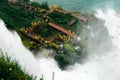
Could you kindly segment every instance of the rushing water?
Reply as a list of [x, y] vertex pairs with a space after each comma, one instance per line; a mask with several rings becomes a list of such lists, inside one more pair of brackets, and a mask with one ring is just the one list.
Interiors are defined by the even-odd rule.
[[[2, 21], [0, 21], [0, 48], [6, 53], [13, 59], [15, 59], [21, 64], [23, 69], [24, 69], [31, 74], [37, 75], [38, 77], [42, 75], [42, 73], [45, 78], [45, 80], [52, 80], [52, 74], [54, 71], [55, 75], [55, 79], [53, 80], [120, 80], [120, 75], [119, 77], [120, 71], [120, 27], [120, 16], [118, 12], [118, 7], [115, 6], [118, 5], [117, 0], [87, 0], [88, 2], [87, 2], [84, 0], [75, 0], [77, 1], [70, 0], [70, 3], [69, 0], [49, 0], [50, 5], [51, 4], [54, 4], [59, 3], [59, 5], [63, 6], [68, 9], [68, 7], [67, 5], [69, 5], [69, 7], [73, 7], [70, 9], [77, 10], [82, 10], [87, 9], [87, 11], [90, 9], [95, 11], [94, 15], [100, 19], [106, 21], [103, 24], [107, 29], [110, 36], [109, 40], [101, 38], [104, 38], [104, 37], [96, 37], [100, 34], [102, 34], [104, 36], [106, 31], [101, 29], [103, 27], [97, 26], [100, 28], [97, 28], [98, 31], [94, 31], [94, 28], [92, 32], [92, 33], [93, 41], [90, 40], [89, 42], [88, 49], [88, 55], [89, 53], [87, 60], [83, 63], [85, 64], [78, 64], [76, 63], [72, 68], [65, 71], [61, 71], [58, 67], [56, 62], [52, 59], [40, 58], [35, 58], [30, 51], [29, 51], [22, 45], [21, 40], [19, 36], [16, 32], [12, 32], [8, 30], [7, 29]], [[97, 42], [95, 41], [99, 39], [101, 39], [103, 40], [102, 41], [96, 48], [90, 48], [94, 46], [95, 46], [93, 42]], [[103, 8], [103, 3], [105, 6], [109, 6], [106, 8], [106, 12]], [[99, 9], [95, 9], [94, 7], [95, 5], [98, 6], [99, 4]], [[92, 27], [93, 26], [88, 27], [91, 29]], [[99, 29], [101, 33], [98, 33], [99, 31]], [[83, 7], [84, 8], [79, 8], [79, 7]], [[94, 39], [94, 37], [97, 38], [97, 39]], [[90, 2], [89, 5], [88, 4], [89, 1]], [[107, 49], [106, 47], [107, 45]]]
[[117, 10], [119, 10], [120, 5], [118, 4], [120, 4], [120, 0], [36, 0], [34, 1], [41, 2], [47, 1], [49, 3], [47, 4], [54, 5], [58, 5], [63, 7], [68, 10], [78, 11], [82, 11], [80, 10], [87, 12], [85, 11], [89, 12], [92, 12], [99, 8], [107, 9], [107, 7], [112, 7]]

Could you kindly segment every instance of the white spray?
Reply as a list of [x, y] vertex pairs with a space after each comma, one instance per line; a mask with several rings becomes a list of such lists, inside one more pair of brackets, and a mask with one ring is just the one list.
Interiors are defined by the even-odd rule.
[[29, 72], [31, 74], [42, 76], [41, 75], [40, 73], [42, 73], [40, 69], [40, 67], [37, 62], [36, 60], [30, 51], [25, 48], [22, 44], [21, 40], [19, 36], [16, 32], [11, 32], [6, 28], [4, 23], [2, 23], [4, 22], [0, 20], [0, 49], [2, 49], [2, 50], [5, 54], [7, 53], [10, 57], [11, 55], [11, 59], [13, 59], [17, 60], [20, 64], [21, 66], [22, 64], [22, 68]]

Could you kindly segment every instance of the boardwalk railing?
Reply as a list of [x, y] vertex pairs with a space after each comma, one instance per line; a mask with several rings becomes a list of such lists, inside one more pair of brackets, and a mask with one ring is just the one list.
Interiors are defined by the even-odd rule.
[[51, 22], [47, 23], [52, 27], [58, 30], [63, 32], [73, 38], [74, 38], [78, 37], [74, 34], [63, 28]]
[[[84, 22], [86, 22], [88, 20], [82, 16], [79, 16], [75, 14], [71, 14], [71, 16], [75, 17], [83, 21]], [[63, 10], [56, 10], [59, 12], [65, 14], [69, 13]]]

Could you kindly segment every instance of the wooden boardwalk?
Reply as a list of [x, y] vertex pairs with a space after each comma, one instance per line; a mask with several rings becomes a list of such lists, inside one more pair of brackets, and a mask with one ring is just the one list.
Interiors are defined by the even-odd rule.
[[73, 38], [74, 38], [78, 37], [74, 34], [63, 28], [51, 22], [47, 23], [52, 27], [58, 30], [63, 32]]
[[[79, 19], [84, 22], [86, 22], [88, 20], [82, 16], [79, 16], [75, 14], [72, 14], [70, 15]], [[63, 10], [56, 10], [59, 12], [65, 14], [69, 13]]]

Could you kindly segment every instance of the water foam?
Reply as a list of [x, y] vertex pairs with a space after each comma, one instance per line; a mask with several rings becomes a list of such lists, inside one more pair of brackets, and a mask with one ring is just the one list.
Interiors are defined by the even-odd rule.
[[104, 59], [106, 65], [104, 65], [106, 69], [104, 70], [107, 71], [102, 74], [104, 77], [101, 77], [101, 80], [119, 80], [120, 78], [118, 74], [120, 74], [120, 53], [119, 55], [120, 51], [120, 44], [119, 46], [120, 42], [120, 16], [112, 9], [108, 9], [107, 12], [103, 12], [102, 10], [98, 10], [96, 16], [101, 19], [105, 20], [105, 25], [107, 28], [111, 37], [113, 45], [113, 50], [110, 52], [109, 53]]
[[25, 48], [22, 44], [21, 40], [19, 36], [16, 32], [13, 31], [13, 32], [10, 31], [6, 28], [4, 23], [2, 23], [4, 22], [0, 20], [0, 49], [2, 49], [2, 50], [5, 54], [7, 53], [10, 57], [11, 55], [11, 59], [14, 59], [18, 61], [22, 67], [24, 69], [31, 74], [37, 75], [41, 76], [41, 71], [39, 67], [40, 67], [37, 62], [36, 60], [30, 51]]

